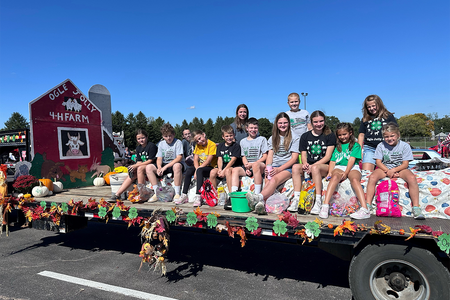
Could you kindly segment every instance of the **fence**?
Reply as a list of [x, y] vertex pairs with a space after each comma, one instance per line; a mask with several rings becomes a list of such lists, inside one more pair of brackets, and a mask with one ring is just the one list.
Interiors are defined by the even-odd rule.
[[425, 137], [403, 137], [402, 135], [401, 140], [402, 140], [406, 142], [409, 142], [412, 147], [417, 148], [428, 148], [433, 147], [437, 145], [437, 138]]

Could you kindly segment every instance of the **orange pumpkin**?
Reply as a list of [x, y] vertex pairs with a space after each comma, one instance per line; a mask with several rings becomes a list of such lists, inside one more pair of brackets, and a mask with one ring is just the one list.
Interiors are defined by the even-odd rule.
[[42, 182], [42, 184], [48, 188], [48, 190], [53, 192], [53, 183], [50, 179], [42, 178], [44, 179], [39, 179], [40, 182]]
[[103, 178], [105, 179], [106, 184], [110, 185], [110, 178], [109, 176], [117, 173], [115, 172], [110, 172], [106, 174], [106, 176], [105, 174]]

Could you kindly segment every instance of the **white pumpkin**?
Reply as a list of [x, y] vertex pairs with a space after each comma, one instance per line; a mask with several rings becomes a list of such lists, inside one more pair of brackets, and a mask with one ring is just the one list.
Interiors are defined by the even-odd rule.
[[52, 196], [53, 195], [53, 191], [49, 191], [48, 195], [46, 196]]
[[105, 179], [102, 177], [99, 177], [95, 178], [93, 182], [94, 186], [101, 186], [105, 185]]
[[49, 189], [41, 183], [40, 182], [40, 186], [37, 186], [32, 189], [32, 195], [35, 197], [44, 197], [48, 195], [49, 193]]
[[56, 193], [62, 192], [63, 188], [63, 183], [59, 181], [54, 181], [53, 184], [53, 192]]

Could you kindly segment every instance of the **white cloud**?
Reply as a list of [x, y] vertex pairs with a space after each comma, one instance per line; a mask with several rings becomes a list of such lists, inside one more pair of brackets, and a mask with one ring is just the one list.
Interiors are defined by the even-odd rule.
[[195, 106], [191, 106], [186, 109], [195, 109]]

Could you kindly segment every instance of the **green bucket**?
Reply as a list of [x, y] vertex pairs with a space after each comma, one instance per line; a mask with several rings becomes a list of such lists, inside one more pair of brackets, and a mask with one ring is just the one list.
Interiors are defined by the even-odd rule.
[[232, 209], [233, 212], [249, 212], [251, 211], [248, 205], [248, 203], [246, 197], [247, 192], [230, 192], [229, 195], [231, 199]]

